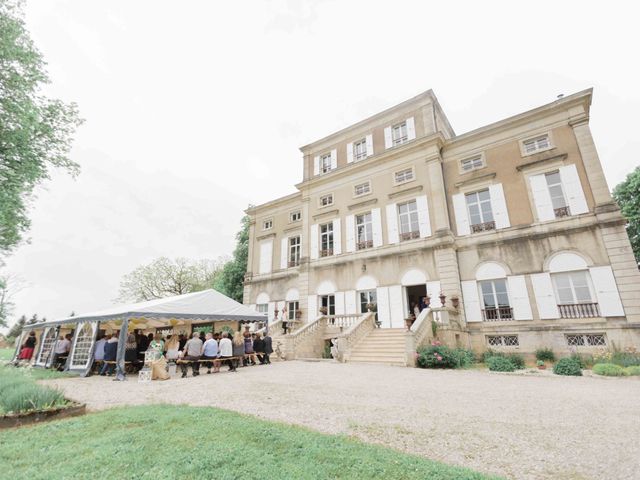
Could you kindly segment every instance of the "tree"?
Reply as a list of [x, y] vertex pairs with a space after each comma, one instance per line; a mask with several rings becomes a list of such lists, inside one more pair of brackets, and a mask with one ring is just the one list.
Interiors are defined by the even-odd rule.
[[49, 81], [42, 54], [38, 51], [28, 33], [23, 18], [23, 2], [18, 0], [0, 0], [0, 255], [7, 254], [20, 243], [29, 227], [28, 208], [36, 186], [49, 178], [51, 168], [59, 167], [75, 175], [79, 172], [79, 166], [68, 157], [74, 132], [81, 123], [76, 105], [49, 98], [41, 94], [41, 87]]
[[237, 243], [233, 253], [233, 258], [225, 264], [220, 275], [216, 280], [214, 288], [237, 301], [242, 303], [243, 299], [244, 279], [247, 269], [249, 241], [249, 230], [250, 218], [245, 215], [241, 221], [242, 225], [240, 230], [236, 235]]
[[12, 326], [7, 334], [7, 338], [13, 338], [17, 337], [20, 333], [23, 327], [26, 323], [27, 321], [27, 317], [23, 314], [13, 326]]
[[120, 286], [118, 301], [143, 301], [200, 291], [209, 288], [213, 288], [216, 278], [220, 273], [223, 261], [203, 260], [195, 261], [184, 258], [170, 259], [162, 256], [147, 265], [142, 265], [123, 277]]
[[27, 325], [32, 325], [38, 322], [39, 321], [38, 316], [37, 314], [33, 314], [33, 316], [27, 321]]
[[0, 327], [6, 327], [8, 318], [12, 313], [14, 305], [12, 298], [23, 286], [21, 279], [17, 276], [9, 274], [0, 275]]
[[613, 191], [613, 196], [620, 207], [623, 215], [627, 220], [627, 224], [626, 228], [629, 236], [634, 254], [637, 262], [640, 262], [640, 167], [637, 167], [633, 172], [628, 175], [624, 181], [617, 185]]

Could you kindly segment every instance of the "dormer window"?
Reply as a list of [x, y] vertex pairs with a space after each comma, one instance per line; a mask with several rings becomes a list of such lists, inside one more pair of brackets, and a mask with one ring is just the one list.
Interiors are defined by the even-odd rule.
[[301, 220], [301, 213], [300, 211], [290, 212], [290, 222], [297, 222]]
[[392, 141], [394, 146], [404, 144], [407, 140], [408, 142], [407, 125], [406, 121], [392, 127]]
[[319, 205], [320, 207], [324, 207], [329, 206], [333, 204], [333, 194], [328, 194], [320, 197], [319, 201]]
[[323, 155], [320, 158], [320, 170], [322, 174], [323, 174], [327, 173], [331, 171], [331, 153]]
[[551, 144], [548, 133], [540, 136], [533, 138], [522, 141], [523, 154], [528, 155], [549, 149], [551, 148]]
[[366, 139], [363, 139], [353, 144], [353, 156], [355, 161], [364, 160], [367, 156], [367, 150]]
[[476, 156], [462, 160], [460, 163], [462, 172], [465, 173], [485, 167], [483, 156], [481, 155], [476, 155]]

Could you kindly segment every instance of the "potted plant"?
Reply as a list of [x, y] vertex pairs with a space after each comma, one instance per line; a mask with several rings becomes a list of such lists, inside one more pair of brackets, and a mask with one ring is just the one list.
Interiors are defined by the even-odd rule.
[[407, 328], [407, 330], [410, 330], [413, 323], [414, 322], [414, 318], [410, 316], [405, 319], [405, 324]]
[[539, 359], [536, 363], [538, 369], [540, 370], [544, 370], [546, 369], [546, 365], [545, 365], [544, 361], [540, 360]]
[[373, 302], [371, 302], [366, 304], [366, 307], [369, 312], [376, 312], [377, 310], [377, 304]]
[[300, 320], [302, 315], [302, 311], [301, 309], [297, 309], [295, 312], [295, 318], [296, 320]]
[[327, 307], [323, 307], [325, 306], [319, 308], [319, 312], [323, 315], [326, 315], [328, 310], [327, 311]]

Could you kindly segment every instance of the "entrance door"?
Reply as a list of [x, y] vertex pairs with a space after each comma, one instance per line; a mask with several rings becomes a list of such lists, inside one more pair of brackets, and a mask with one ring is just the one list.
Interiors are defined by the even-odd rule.
[[335, 313], [335, 296], [333, 295], [324, 295], [320, 297], [320, 306], [326, 308], [327, 310], [327, 315], [331, 316], [336, 314]]
[[405, 287], [405, 308], [406, 314], [405, 318], [411, 315], [415, 315], [415, 307], [417, 306], [420, 311], [421, 311], [424, 305], [424, 299], [427, 293], [426, 284], [422, 284], [418, 285], [414, 285]]

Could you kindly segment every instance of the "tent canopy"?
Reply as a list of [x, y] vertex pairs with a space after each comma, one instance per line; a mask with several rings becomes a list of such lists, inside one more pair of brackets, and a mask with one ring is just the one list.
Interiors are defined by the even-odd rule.
[[156, 319], [164, 323], [163, 320], [176, 319], [190, 320], [194, 322], [203, 322], [219, 320], [249, 322], [265, 321], [265, 316], [213, 289], [137, 303], [117, 306], [106, 309], [51, 321], [29, 325], [25, 325], [25, 329], [43, 328], [43, 326], [54, 325], [84, 321], [96, 321], [104, 322], [126, 318], [134, 318]]

